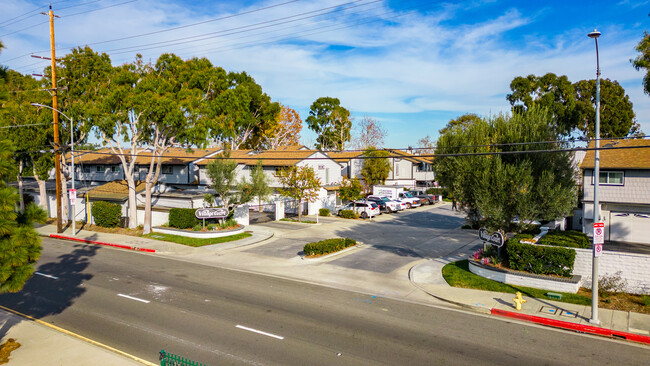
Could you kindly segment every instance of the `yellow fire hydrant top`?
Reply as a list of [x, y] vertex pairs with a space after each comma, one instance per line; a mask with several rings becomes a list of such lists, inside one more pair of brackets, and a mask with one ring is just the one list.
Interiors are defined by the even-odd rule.
[[521, 292], [517, 292], [516, 295], [516, 296], [513, 300], [515, 304], [515, 309], [518, 311], [520, 311], [523, 303], [527, 302], [527, 300], [523, 299], [522, 296]]

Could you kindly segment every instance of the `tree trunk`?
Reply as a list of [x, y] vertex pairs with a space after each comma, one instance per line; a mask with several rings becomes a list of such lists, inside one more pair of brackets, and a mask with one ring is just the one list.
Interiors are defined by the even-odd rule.
[[298, 221], [301, 222], [302, 212], [302, 206], [303, 200], [301, 199], [299, 200], [298, 211]]
[[23, 195], [23, 183], [22, 176], [24, 165], [24, 163], [21, 159], [19, 165], [19, 170], [17, 176], [18, 185], [19, 197], [19, 206], [20, 212], [24, 212], [25, 208], [24, 200]]
[[50, 217], [49, 213], [48, 202], [46, 187], [46, 183], [45, 180], [40, 180], [37, 173], [35, 168], [33, 168], [34, 178], [36, 179], [39, 189], [40, 204], [43, 209], [48, 213], [48, 217]]
[[136, 190], [136, 186], [134, 178], [133, 173], [129, 174], [124, 174], [126, 179], [128, 188], [128, 206], [129, 228], [133, 229], [138, 226], [137, 219], [137, 211]]
[[151, 231], [151, 217], [152, 213], [151, 204], [151, 188], [152, 184], [148, 180], [145, 184], [145, 208], [143, 228], [143, 234], [149, 234]]

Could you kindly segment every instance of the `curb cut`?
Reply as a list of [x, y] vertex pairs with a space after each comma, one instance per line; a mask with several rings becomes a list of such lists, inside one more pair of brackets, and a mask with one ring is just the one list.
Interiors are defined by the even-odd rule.
[[491, 310], [491, 314], [535, 323], [548, 326], [570, 330], [582, 333], [589, 333], [609, 337], [633, 341], [646, 344], [650, 344], [650, 336], [641, 335], [592, 326], [579, 324], [547, 318], [531, 315], [512, 312], [493, 308]]
[[144, 252], [155, 253], [156, 251], [155, 249], [141, 248], [138, 247], [125, 245], [108, 243], [77, 238], [65, 236], [54, 234], [47, 235], [53, 238], [67, 240], [76, 241], [85, 243], [89, 244], [93, 244], [114, 247], [124, 249]]
[[447, 299], [439, 296], [428, 291], [413, 281], [412, 276], [412, 272], [416, 265], [409, 269], [408, 274], [408, 278], [410, 283], [415, 287], [429, 295], [439, 300], [455, 305], [464, 309], [483, 314], [491, 314], [491, 309], [476, 306], [462, 303]]

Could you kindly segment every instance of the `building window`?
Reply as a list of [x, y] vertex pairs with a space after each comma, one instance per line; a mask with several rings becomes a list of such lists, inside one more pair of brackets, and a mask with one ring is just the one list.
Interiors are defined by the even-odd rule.
[[82, 171], [85, 173], [90, 173], [91, 171], [91, 167], [89, 166], [84, 166]]
[[99, 165], [97, 165], [96, 168], [96, 172], [103, 172], [104, 170], [103, 171], [103, 166]]
[[[624, 185], [624, 173], [615, 171], [600, 171], [600, 176], [599, 183], [602, 185]], [[592, 185], [593, 183], [593, 175], [592, 177]]]
[[118, 166], [111, 166], [111, 172], [118, 172], [120, 171], [120, 167]]
[[163, 164], [162, 169], [162, 173], [165, 174], [173, 174], [173, 167], [171, 166], [164, 166]]

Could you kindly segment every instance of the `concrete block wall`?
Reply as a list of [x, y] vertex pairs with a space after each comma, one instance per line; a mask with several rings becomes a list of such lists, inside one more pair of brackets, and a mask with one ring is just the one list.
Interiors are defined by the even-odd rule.
[[[620, 271], [620, 275], [627, 283], [626, 292], [641, 294], [650, 294], [650, 255], [631, 253], [604, 251], [602, 256], [599, 259], [599, 277], [614, 275]], [[573, 274], [583, 276], [583, 286], [587, 288], [591, 288], [592, 268], [592, 258], [593, 254], [591, 249], [575, 249], [576, 253]]]

